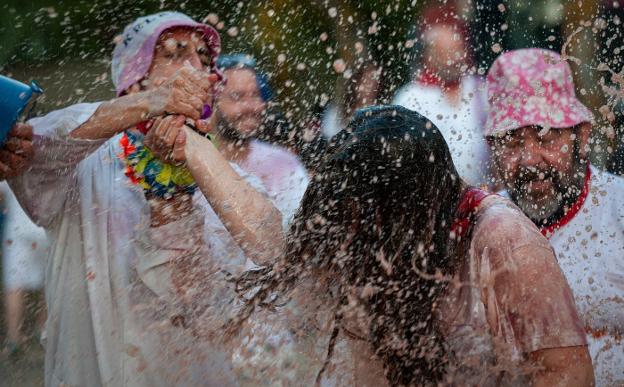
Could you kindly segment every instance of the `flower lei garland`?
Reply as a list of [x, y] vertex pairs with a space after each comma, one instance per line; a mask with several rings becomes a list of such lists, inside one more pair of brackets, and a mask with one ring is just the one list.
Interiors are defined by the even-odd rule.
[[126, 166], [125, 173], [132, 183], [140, 186], [147, 192], [166, 199], [170, 198], [175, 194], [181, 192], [192, 194], [196, 191], [197, 186], [189, 170], [184, 166], [177, 166], [163, 162], [156, 158], [150, 150], [143, 143], [144, 136], [151, 127], [151, 122], [144, 122], [136, 126], [142, 134], [134, 133], [130, 131], [126, 131], [119, 141], [123, 152], [119, 156], [124, 162]]

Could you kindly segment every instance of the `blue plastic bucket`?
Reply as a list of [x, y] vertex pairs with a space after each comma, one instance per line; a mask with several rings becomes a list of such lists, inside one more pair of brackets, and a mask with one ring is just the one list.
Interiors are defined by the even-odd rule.
[[28, 85], [10, 78], [0, 75], [0, 144], [4, 143], [8, 134], [17, 121], [29, 114], [34, 104], [37, 97], [43, 93], [42, 89], [34, 80]]

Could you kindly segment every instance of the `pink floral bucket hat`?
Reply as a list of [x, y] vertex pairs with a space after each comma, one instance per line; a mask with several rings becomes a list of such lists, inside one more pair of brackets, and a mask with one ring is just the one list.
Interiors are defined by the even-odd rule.
[[538, 126], [546, 128], [563, 128], [572, 127], [584, 122], [592, 122], [593, 116], [589, 109], [577, 99], [571, 70], [569, 64], [553, 51], [532, 48], [511, 51], [500, 55], [492, 65], [487, 75], [487, 91], [489, 107], [484, 133], [486, 137], [503, 135], [509, 131], [528, 126]]
[[111, 65], [112, 79], [117, 95], [122, 95], [129, 87], [143, 78], [149, 70], [153, 57], [156, 44], [160, 35], [166, 30], [176, 27], [186, 27], [195, 28], [203, 32], [212, 58], [211, 66], [217, 74], [215, 63], [220, 51], [220, 37], [217, 31], [210, 26], [195, 21], [188, 16], [178, 12], [166, 11], [138, 18], [125, 28], [122, 34], [118, 37], [114, 51]]

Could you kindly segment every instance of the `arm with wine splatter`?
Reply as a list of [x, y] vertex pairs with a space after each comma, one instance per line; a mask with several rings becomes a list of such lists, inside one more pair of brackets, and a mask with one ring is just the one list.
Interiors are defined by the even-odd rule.
[[[156, 157], [178, 163], [185, 163], [208, 202], [226, 228], [248, 257], [259, 265], [270, 261], [279, 255], [283, 247], [284, 240], [280, 213], [267, 197], [248, 184], [221, 154], [210, 140], [196, 133], [185, 125], [183, 120], [170, 117], [158, 119], [146, 137], [146, 145], [152, 149]], [[159, 199], [160, 204], [152, 207], [152, 225], [157, 226], [176, 220], [188, 215], [193, 209], [190, 200], [180, 193], [169, 200]], [[209, 123], [197, 119], [196, 124], [201, 132], [209, 132]]]
[[102, 103], [89, 119], [71, 132], [71, 137], [92, 140], [109, 138], [120, 132], [146, 120], [167, 114], [180, 114], [193, 119], [199, 119], [203, 111], [205, 105], [211, 97], [213, 85], [219, 79], [215, 73], [206, 76], [204, 72], [185, 65], [177, 71], [172, 77], [157, 87], [144, 91], [135, 92], [131, 90], [128, 94]]

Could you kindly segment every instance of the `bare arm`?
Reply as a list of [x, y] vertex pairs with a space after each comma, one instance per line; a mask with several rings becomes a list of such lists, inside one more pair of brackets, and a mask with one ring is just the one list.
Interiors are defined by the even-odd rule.
[[101, 104], [93, 115], [83, 124], [71, 132], [71, 137], [83, 139], [106, 139], [145, 120], [162, 115], [165, 113], [180, 114], [193, 119], [199, 119], [205, 102], [209, 100], [212, 85], [217, 79], [217, 75], [211, 75], [193, 68], [184, 66], [174, 76], [163, 84], [151, 90], [123, 96]]
[[[522, 215], [518, 209], [502, 205], [485, 212], [474, 231], [475, 251], [484, 256], [486, 247], [491, 274], [482, 279], [486, 285], [493, 275], [493, 286], [484, 286], [484, 299], [487, 305], [494, 305], [487, 314], [489, 326], [502, 337], [500, 326], [509, 325], [512, 331], [507, 340], [528, 357], [524, 365], [530, 371], [527, 375], [535, 386], [590, 386], [593, 381], [592, 365], [587, 349], [587, 341], [582, 322], [577, 312], [573, 294], [557, 261], [548, 240], [544, 238], [530, 220]], [[508, 358], [509, 351], [500, 351], [497, 355], [503, 364]]]
[[83, 124], [71, 132], [70, 136], [74, 138], [87, 139], [93, 140], [110, 138], [116, 134], [145, 120], [151, 116], [149, 100], [150, 92], [143, 92], [124, 96], [102, 103], [91, 117]]
[[[197, 134], [184, 125], [184, 117], [172, 115], [157, 119], [145, 138], [145, 143], [156, 156], [162, 160], [174, 163], [186, 162], [188, 167], [198, 186], [224, 225], [248, 257], [258, 264], [263, 264], [276, 258], [283, 251], [284, 239], [281, 223], [281, 215], [268, 198], [251, 187], [231, 166], [228, 162], [209, 140]], [[150, 201], [152, 205], [152, 228], [186, 217], [192, 210], [189, 199], [184, 204], [183, 195], [177, 195], [171, 200], [158, 199]], [[202, 121], [195, 122], [204, 131], [209, 130], [208, 124]]]
[[537, 387], [551, 387], [555, 386], [570, 387], [593, 386], [595, 385], [593, 369], [591, 359], [586, 345], [570, 347], [547, 349], [532, 352], [529, 356], [529, 361], [538, 366], [541, 370], [533, 376], [532, 386]]
[[184, 127], [186, 137], [185, 154], [188, 167], [200, 189], [204, 194], [218, 216], [248, 257], [258, 264], [263, 264], [275, 259], [283, 250], [284, 242], [284, 237], [281, 225], [281, 216], [279, 212], [266, 197], [247, 184], [232, 168], [229, 163], [218, 151], [210, 141]]

